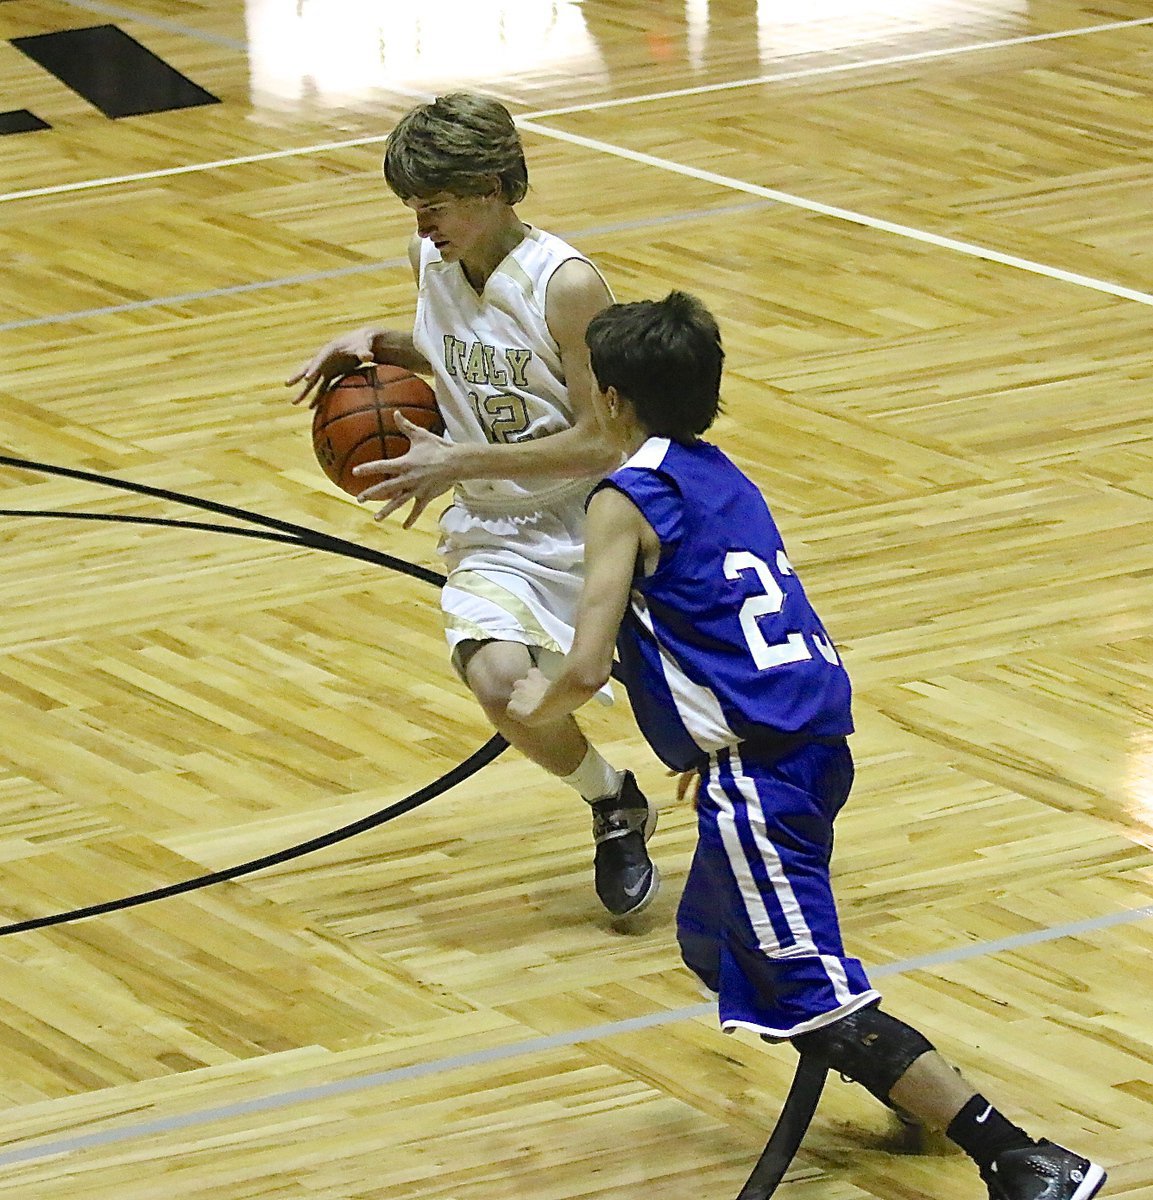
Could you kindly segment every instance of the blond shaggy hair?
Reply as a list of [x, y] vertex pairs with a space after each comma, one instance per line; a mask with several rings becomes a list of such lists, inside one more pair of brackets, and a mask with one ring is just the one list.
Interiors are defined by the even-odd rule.
[[452, 93], [411, 109], [388, 135], [383, 164], [384, 175], [391, 190], [401, 199], [426, 198], [443, 192], [458, 196], [490, 195], [497, 187], [503, 200], [513, 206], [526, 196], [528, 185], [527, 168], [520, 138], [509, 111], [498, 101], [470, 93]]

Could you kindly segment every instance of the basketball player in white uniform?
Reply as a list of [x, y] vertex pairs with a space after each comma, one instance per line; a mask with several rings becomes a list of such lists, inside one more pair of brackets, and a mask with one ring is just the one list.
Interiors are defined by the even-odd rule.
[[577, 791], [593, 807], [595, 890], [615, 917], [635, 914], [653, 900], [660, 879], [645, 846], [657, 816], [630, 773], [617, 771], [590, 745], [571, 715], [543, 727], [527, 727], [506, 712], [514, 684], [534, 666], [567, 653], [583, 578], [584, 504], [593, 485], [619, 462], [619, 455], [604, 438], [594, 409], [584, 333], [590, 319], [613, 299], [593, 264], [561, 239], [523, 224], [513, 208], [527, 191], [527, 171], [518, 134], [506, 109], [495, 101], [459, 92], [413, 108], [389, 136], [383, 166], [388, 185], [415, 214], [418, 229], [409, 251], [418, 289], [413, 332], [367, 328], [336, 338], [286, 382], [300, 385], [297, 401], [319, 394], [331, 381], [365, 361], [396, 364], [432, 377], [446, 429], [443, 439], [406, 424], [412, 445], [405, 457], [362, 466], [366, 490], [360, 498], [383, 501], [378, 520], [412, 502], [404, 527], [409, 527], [435, 497], [454, 488], [453, 502], [441, 518], [442, 548], [449, 570], [441, 602], [453, 661], [493, 724], [516, 748]]

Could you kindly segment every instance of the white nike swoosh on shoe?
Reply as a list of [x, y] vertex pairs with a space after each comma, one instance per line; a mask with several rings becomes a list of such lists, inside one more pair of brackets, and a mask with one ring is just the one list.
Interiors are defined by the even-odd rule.
[[633, 887], [622, 885], [622, 889], [627, 896], [632, 898], [640, 894], [648, 882], [643, 880]]
[[987, 1121], [993, 1110], [993, 1106], [989, 1104], [982, 1114], [981, 1114], [975, 1118], [976, 1123], [981, 1124], [985, 1123]]

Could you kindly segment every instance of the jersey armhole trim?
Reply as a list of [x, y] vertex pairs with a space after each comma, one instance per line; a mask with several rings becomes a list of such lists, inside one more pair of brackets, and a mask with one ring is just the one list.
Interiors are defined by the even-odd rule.
[[[661, 540], [658, 532], [653, 529], [660, 545], [660, 552], [657, 564], [652, 572], [644, 574], [637, 570], [633, 578], [649, 581], [655, 580], [668, 566], [680, 548], [680, 541], [669, 543]], [[590, 493], [586, 505], [586, 511], [593, 498], [599, 491], [610, 488], [623, 496], [637, 509], [643, 519], [652, 526], [644, 510], [629, 493], [609, 476], [599, 481]]]

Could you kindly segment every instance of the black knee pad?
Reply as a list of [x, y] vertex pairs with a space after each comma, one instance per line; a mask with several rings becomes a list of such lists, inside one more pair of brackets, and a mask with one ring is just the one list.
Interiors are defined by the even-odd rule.
[[825, 1027], [789, 1039], [800, 1054], [817, 1054], [828, 1066], [850, 1080], [859, 1083], [879, 1099], [887, 1101], [890, 1090], [916, 1060], [935, 1048], [924, 1036], [910, 1026], [882, 1012], [874, 1005], [848, 1015]]

